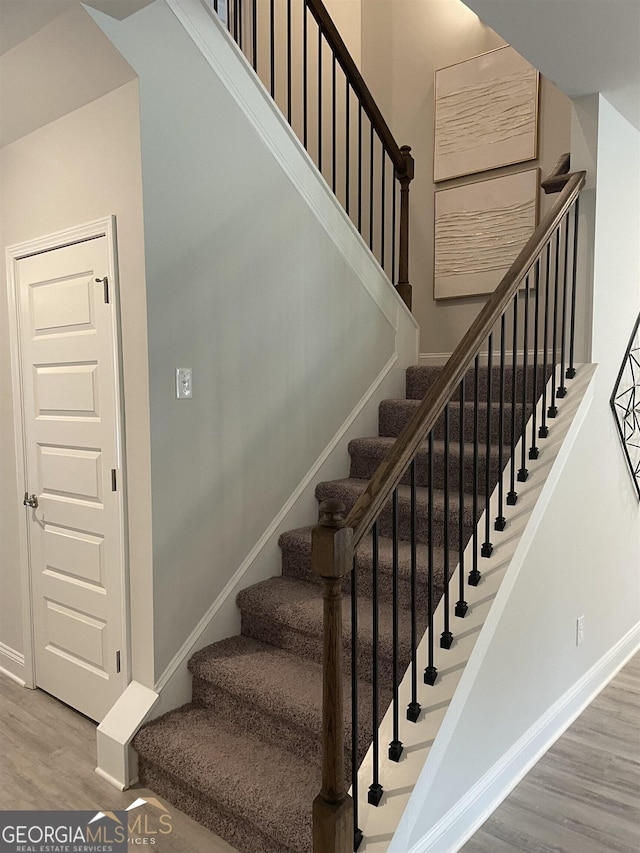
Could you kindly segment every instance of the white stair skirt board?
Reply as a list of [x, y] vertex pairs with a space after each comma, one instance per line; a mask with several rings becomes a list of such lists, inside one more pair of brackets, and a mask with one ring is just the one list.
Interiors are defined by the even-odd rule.
[[[473, 651], [492, 607], [503, 608], [507, 595], [506, 588], [498, 595], [504, 578], [517, 575], [525, 553], [525, 540], [533, 535], [544, 507], [558, 480], [571, 440], [565, 444], [565, 440], [576, 434], [591, 402], [591, 382], [596, 370], [596, 365], [578, 366], [576, 378], [571, 381], [571, 394], [557, 402], [558, 412], [548, 438], [540, 441], [540, 457], [536, 460], [527, 460], [529, 475], [527, 482], [517, 482], [518, 500], [515, 506], [502, 506], [508, 527], [502, 532], [493, 532], [493, 520], [498, 514], [498, 485], [492, 494], [490, 504], [493, 551], [490, 559], [478, 558], [482, 579], [478, 587], [468, 586], [465, 579], [465, 596], [469, 609], [464, 619], [451, 616], [451, 628], [455, 640], [450, 650], [442, 650], [439, 645], [439, 629], [434, 641], [434, 662], [439, 674], [435, 686], [424, 685], [422, 673], [427, 659], [428, 629], [421, 640], [418, 649], [418, 700], [423, 709], [418, 724], [406, 723], [405, 710], [411, 698], [411, 678], [409, 669], [399, 686], [399, 700], [403, 753], [400, 762], [389, 761], [386, 748], [392, 739], [392, 710], [387, 711], [379, 730], [380, 756], [380, 780], [385, 793], [377, 808], [367, 803], [367, 792], [372, 780], [372, 746], [367, 753], [358, 773], [358, 794], [359, 826], [365, 836], [358, 853], [385, 853], [390, 849], [400, 851], [401, 847], [390, 847], [393, 837], [419, 777], [428, 761], [436, 738], [446, 736], [446, 716], [460, 681], [473, 682]], [[439, 839], [434, 846], [416, 848], [410, 853], [452, 853], [457, 847], [443, 846]], [[465, 576], [473, 564], [473, 543], [471, 539], [464, 553]], [[443, 623], [444, 598], [440, 600], [433, 622], [440, 629]], [[484, 542], [485, 518], [484, 512], [478, 523], [478, 543]], [[510, 461], [503, 474], [504, 496], [509, 491]], [[451, 583], [451, 602], [457, 600], [457, 568]], [[502, 799], [521, 777], [520, 772], [507, 789], [503, 784]], [[537, 405], [537, 423], [541, 422], [542, 400]], [[516, 462], [520, 460], [521, 438], [515, 449]], [[491, 812], [484, 807], [482, 821]], [[499, 803], [492, 797], [491, 810]], [[458, 696], [455, 700], [464, 702], [464, 697]], [[525, 434], [530, 438], [530, 427]]]
[[132, 680], [97, 728], [97, 762], [96, 773], [119, 790], [124, 790], [137, 781], [137, 756], [130, 744], [137, 731], [146, 720], [159, 698], [158, 693]]

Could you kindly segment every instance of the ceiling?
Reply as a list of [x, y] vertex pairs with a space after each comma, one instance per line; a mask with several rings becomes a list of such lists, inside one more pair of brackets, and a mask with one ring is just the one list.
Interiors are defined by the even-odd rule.
[[511, 44], [548, 78], [569, 96], [574, 97], [600, 92], [636, 127], [640, 130], [640, 0], [463, 0], [467, 5], [489, 26]]
[[[0, 56], [24, 41], [72, 7], [80, 5], [80, 0], [0, 0]], [[121, 19], [149, 4], [153, 0], [86, 0], [86, 4]]]

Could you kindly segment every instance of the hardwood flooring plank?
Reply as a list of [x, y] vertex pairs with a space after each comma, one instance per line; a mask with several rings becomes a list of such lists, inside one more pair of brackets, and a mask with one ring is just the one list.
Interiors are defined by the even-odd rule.
[[462, 853], [610, 853], [638, 853], [640, 849], [640, 654], [636, 654], [624, 667], [505, 800], [462, 849]]
[[[179, 811], [148, 789], [136, 786], [124, 792], [119, 792], [95, 774], [96, 754], [94, 723], [41, 691], [22, 688], [10, 679], [0, 675], [0, 810], [79, 809], [98, 810], [127, 808], [136, 798], [154, 797], [164, 804], [171, 816], [173, 829], [169, 835], [154, 835], [152, 849], [158, 853], [238, 853], [231, 846]], [[142, 845], [130, 842], [130, 851], [142, 849]], [[153, 826], [153, 813], [150, 817]]]

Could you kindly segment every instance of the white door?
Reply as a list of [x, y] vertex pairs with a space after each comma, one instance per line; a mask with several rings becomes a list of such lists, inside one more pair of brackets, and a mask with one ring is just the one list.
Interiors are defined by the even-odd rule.
[[95, 720], [100, 721], [124, 689], [124, 567], [121, 448], [119, 442], [118, 363], [113, 283], [107, 279], [110, 255], [107, 235], [23, 257], [14, 264], [21, 376], [27, 525], [31, 591], [35, 684]]

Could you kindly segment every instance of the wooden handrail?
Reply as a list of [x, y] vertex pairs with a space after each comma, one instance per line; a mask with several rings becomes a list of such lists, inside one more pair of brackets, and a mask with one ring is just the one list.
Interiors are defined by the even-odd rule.
[[431, 389], [424, 398], [415, 414], [399, 435], [390, 452], [380, 465], [346, 518], [345, 526], [354, 530], [353, 547], [357, 546], [369, 530], [396, 487], [425, 437], [434, 426], [480, 349], [549, 239], [578, 196], [585, 182], [586, 173], [582, 171], [568, 175], [565, 186], [552, 208], [544, 217], [480, 313], [456, 348]]
[[306, 4], [322, 31], [349, 83], [353, 89], [396, 168], [399, 177], [403, 174], [406, 168], [407, 161], [379, 109], [371, 93], [322, 0], [306, 0]]

